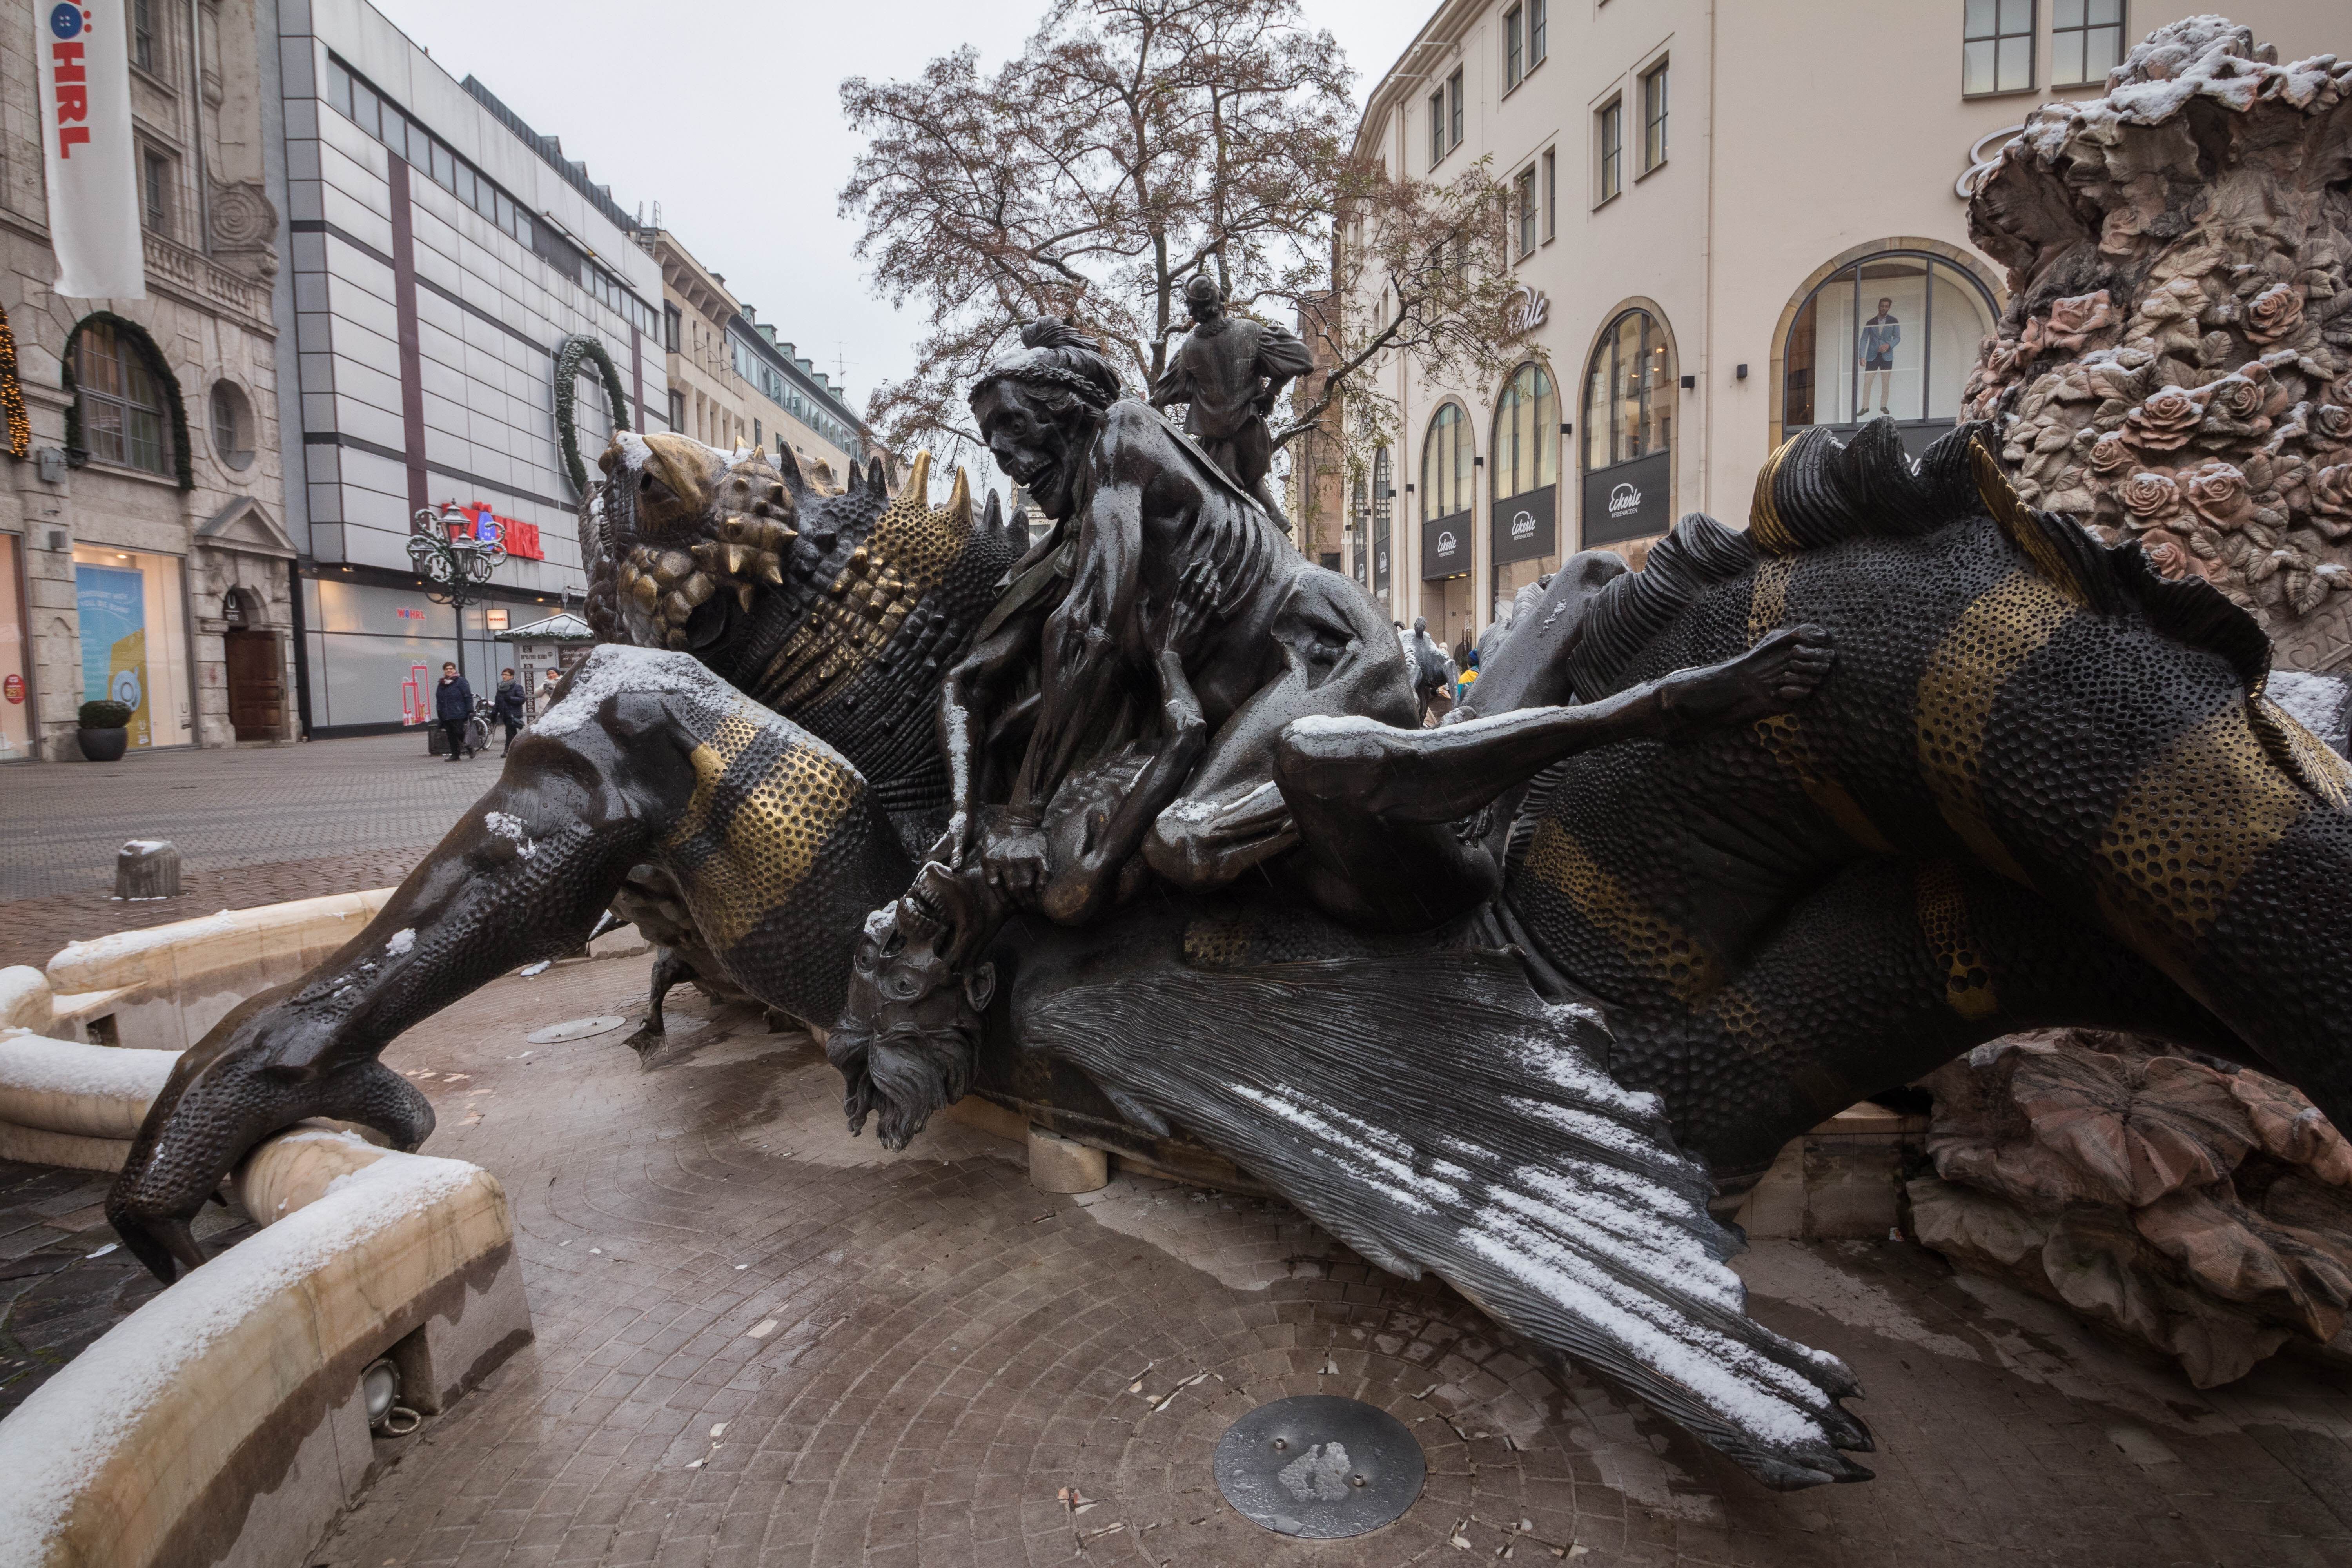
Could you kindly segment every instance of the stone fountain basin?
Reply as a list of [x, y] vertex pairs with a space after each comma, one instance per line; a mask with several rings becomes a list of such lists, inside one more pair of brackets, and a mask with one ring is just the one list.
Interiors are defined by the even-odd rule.
[[[386, 1357], [401, 1371], [401, 1403], [428, 1415], [443, 1408], [531, 1337], [507, 1196], [494, 1176], [464, 1162], [393, 1152], [320, 1122], [276, 1134], [251, 1152], [230, 1182], [236, 1200], [263, 1230], [161, 1292], [40, 1387], [0, 1425], [0, 1563], [16, 1565], [244, 1563], [297, 1568], [368, 1479], [375, 1460], [360, 1373]], [[85, 1045], [15, 1032], [0, 1036], [0, 1143], [23, 1149], [43, 1138], [68, 1141], [94, 1161], [123, 1149], [177, 1054]]]

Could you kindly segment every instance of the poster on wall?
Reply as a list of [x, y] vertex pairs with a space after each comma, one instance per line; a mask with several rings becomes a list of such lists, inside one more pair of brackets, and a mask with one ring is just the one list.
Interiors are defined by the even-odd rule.
[[144, 574], [139, 570], [78, 564], [75, 569], [81, 626], [84, 701], [111, 700], [131, 708], [129, 743], [135, 748], [152, 745], [152, 724], [148, 702]]
[[128, 59], [131, 0], [37, 0], [32, 8], [46, 176], [48, 235], [59, 266], [54, 291], [68, 298], [133, 300], [146, 298]]

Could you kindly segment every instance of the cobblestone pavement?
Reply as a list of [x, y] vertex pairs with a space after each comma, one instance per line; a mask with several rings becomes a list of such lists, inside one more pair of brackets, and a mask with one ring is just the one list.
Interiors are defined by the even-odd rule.
[[[497, 777], [497, 751], [457, 764], [425, 756], [422, 731], [318, 742], [299, 746], [159, 752], [106, 764], [26, 764], [0, 771], [0, 900], [111, 890], [115, 852], [130, 837], [163, 837], [179, 847], [184, 871], [196, 872], [388, 851], [422, 854]], [[187, 913], [209, 913], [219, 902], [200, 910], [183, 898]]]
[[[312, 1561], [345, 1568], [508, 1564], [1136, 1564], [1259, 1568], [1575, 1559], [1590, 1564], [1847, 1564], [2290, 1565], [2352, 1563], [2352, 1373], [2311, 1362], [2276, 1359], [2233, 1388], [2199, 1393], [2172, 1368], [2095, 1339], [2067, 1314], [1897, 1243], [1762, 1243], [1741, 1259], [1758, 1317], [1853, 1364], [1878, 1445], [1872, 1483], [1773, 1495], [1654, 1415], [1579, 1374], [1549, 1372], [1444, 1286], [1378, 1273], [1286, 1206], [1128, 1177], [1079, 1199], [1032, 1190], [1014, 1145], [945, 1123], [896, 1157], [841, 1131], [838, 1080], [806, 1037], [705, 1025], [699, 1050], [641, 1074], [614, 1032], [550, 1047], [525, 1043], [534, 1026], [634, 1009], [644, 968], [618, 960], [503, 981], [411, 1032], [386, 1055], [435, 1099], [442, 1127], [427, 1147], [492, 1169], [511, 1195], [539, 1339], [447, 1415], [380, 1450], [385, 1471]], [[1210, 1476], [1212, 1445], [1230, 1422], [1264, 1401], [1306, 1391], [1353, 1394], [1396, 1413], [1426, 1448], [1427, 1489], [1395, 1526], [1353, 1542], [1307, 1544], [1265, 1533], [1224, 1507]], [[674, 1036], [701, 1012], [698, 997], [677, 1005]]]
[[397, 885], [431, 846], [184, 873], [184, 895], [173, 900], [123, 902], [103, 889], [0, 901], [0, 966], [26, 963], [40, 969], [68, 942], [193, 918], [226, 909], [240, 910], [270, 903]]
[[[121, 1247], [100, 1207], [111, 1178], [103, 1174], [0, 1161], [0, 1417], [95, 1340], [163, 1288], [153, 1276]], [[209, 1205], [194, 1228], [215, 1249], [233, 1245], [255, 1229], [247, 1221]]]

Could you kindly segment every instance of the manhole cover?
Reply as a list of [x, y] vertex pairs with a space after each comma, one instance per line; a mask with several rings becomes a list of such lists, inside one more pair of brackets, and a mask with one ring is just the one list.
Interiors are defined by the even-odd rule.
[[530, 1044], [560, 1043], [600, 1035], [623, 1027], [628, 1020], [619, 1016], [596, 1016], [549, 1026], [530, 1033], [526, 1037]]
[[1267, 1404], [1241, 1417], [1221, 1437], [1214, 1454], [1214, 1475], [1224, 1498], [1243, 1515], [1276, 1532], [1307, 1539], [1337, 1539], [1366, 1533], [1394, 1521], [1418, 1499], [1425, 1478], [1425, 1456], [1409, 1429], [1388, 1413], [1360, 1401], [1328, 1395], [1300, 1395]]

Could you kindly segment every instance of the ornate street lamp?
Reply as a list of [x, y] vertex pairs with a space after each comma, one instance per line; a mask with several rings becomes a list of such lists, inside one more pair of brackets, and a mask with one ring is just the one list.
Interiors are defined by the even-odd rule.
[[415, 571], [426, 581], [426, 593], [432, 602], [453, 606], [457, 617], [457, 665], [463, 678], [464, 609], [485, 600], [496, 568], [507, 559], [499, 526], [486, 514], [464, 532], [452, 534], [450, 519], [467, 517], [453, 500], [416, 510], [407, 548]]

